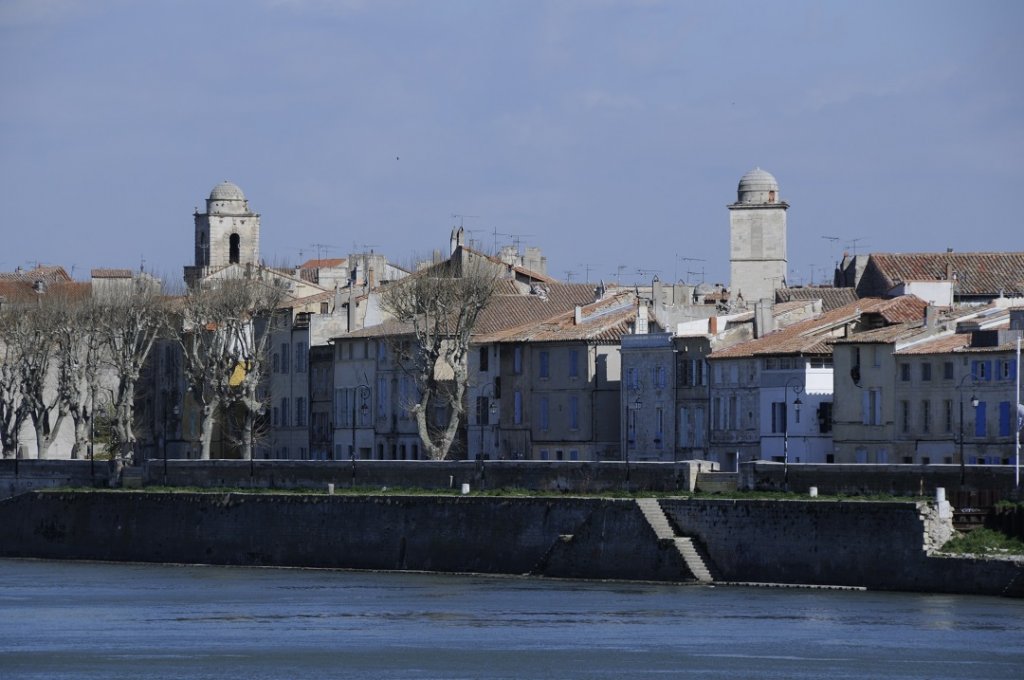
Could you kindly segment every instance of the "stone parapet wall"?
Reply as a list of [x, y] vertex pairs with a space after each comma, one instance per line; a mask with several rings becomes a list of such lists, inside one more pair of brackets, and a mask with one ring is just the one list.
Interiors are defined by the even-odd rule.
[[933, 497], [937, 488], [945, 488], [949, 496], [958, 491], [984, 495], [992, 501], [1011, 497], [1014, 492], [1014, 468], [1010, 466], [966, 466], [962, 472], [959, 465], [800, 464], [788, 464], [765, 461], [754, 461], [740, 464], [738, 489], [748, 491], [780, 491], [786, 489], [804, 494], [812, 487], [817, 487], [820, 494], [920, 496]]
[[[378, 461], [374, 460], [314, 461], [241, 461], [223, 460], [205, 461], [169, 460], [167, 467], [166, 485], [208, 488], [325, 488], [329, 482], [337, 487], [380, 488], [461, 489], [461, 484], [469, 484], [472, 490], [497, 489], [518, 489], [572, 493], [595, 493], [615, 491], [692, 491], [700, 469], [711, 470], [718, 464], [707, 461], [682, 461], [678, 463], [632, 462], [456, 461]], [[150, 485], [165, 484], [163, 461], [151, 461], [145, 468], [144, 481]]]

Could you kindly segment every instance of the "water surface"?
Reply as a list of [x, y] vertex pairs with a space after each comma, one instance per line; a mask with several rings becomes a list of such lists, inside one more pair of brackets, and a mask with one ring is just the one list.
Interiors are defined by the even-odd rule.
[[1024, 678], [1024, 601], [998, 598], [835, 591], [686, 586], [418, 574], [0, 560], [0, 678], [247, 678], [630, 678], [691, 676], [717, 678]]

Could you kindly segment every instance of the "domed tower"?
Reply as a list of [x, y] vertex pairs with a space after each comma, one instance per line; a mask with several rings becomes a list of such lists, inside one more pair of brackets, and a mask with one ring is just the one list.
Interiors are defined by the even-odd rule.
[[250, 210], [243, 192], [237, 185], [229, 181], [224, 181], [214, 187], [206, 201], [206, 213], [194, 213], [195, 233], [195, 245], [194, 266], [184, 268], [186, 282], [190, 285], [214, 271], [235, 263], [242, 265], [259, 263], [259, 238], [260, 216]]
[[785, 286], [787, 273], [786, 218], [787, 203], [780, 199], [778, 184], [773, 175], [756, 167], [739, 180], [737, 201], [728, 206], [730, 213], [730, 291], [733, 297], [740, 295], [749, 302], [765, 298], [774, 299], [775, 289]]

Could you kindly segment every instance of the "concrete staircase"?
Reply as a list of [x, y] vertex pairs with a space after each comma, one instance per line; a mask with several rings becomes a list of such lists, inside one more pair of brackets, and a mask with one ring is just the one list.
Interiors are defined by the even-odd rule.
[[671, 542], [675, 547], [689, 570], [697, 581], [703, 583], [712, 583], [714, 580], [705, 560], [690, 537], [678, 536], [668, 520], [657, 499], [651, 498], [637, 498], [636, 502], [648, 523], [654, 531], [659, 541]]

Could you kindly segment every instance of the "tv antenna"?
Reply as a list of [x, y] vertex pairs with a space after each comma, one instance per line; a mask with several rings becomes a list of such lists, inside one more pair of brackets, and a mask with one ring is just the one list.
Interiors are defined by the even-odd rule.
[[585, 272], [585, 282], [589, 284], [589, 276], [590, 272], [594, 267], [589, 264], [582, 263], [576, 266], [583, 268]]
[[571, 282], [573, 277], [578, 273], [572, 270], [565, 270], [566, 282]]
[[[702, 258], [679, 257], [678, 252], [675, 257], [675, 261], [676, 261], [673, 278], [673, 284], [678, 280], [678, 262], [705, 262], [706, 260]], [[702, 283], [703, 281], [703, 272], [702, 274]], [[686, 274], [689, 275], [690, 271]]]

